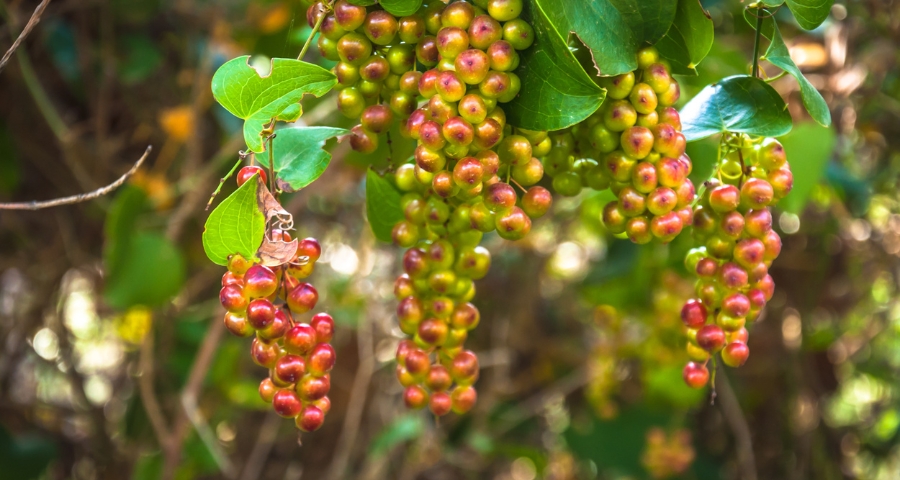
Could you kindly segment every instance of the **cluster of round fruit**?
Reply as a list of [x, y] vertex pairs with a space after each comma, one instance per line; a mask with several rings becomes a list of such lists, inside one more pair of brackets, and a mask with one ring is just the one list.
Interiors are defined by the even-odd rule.
[[702, 196], [693, 216], [694, 238], [701, 246], [691, 250], [686, 257], [686, 267], [698, 277], [695, 287], [696, 298], [686, 301], [681, 312], [682, 321], [687, 328], [689, 361], [683, 372], [686, 383], [695, 389], [706, 385], [709, 375], [706, 364], [711, 355], [720, 352], [723, 363], [734, 368], [743, 365], [749, 356], [747, 322], [755, 320], [774, 292], [774, 282], [768, 272], [772, 262], [780, 253], [782, 245], [780, 237], [772, 228], [771, 206], [789, 193], [793, 184], [793, 178], [782, 146], [775, 138], [753, 139], [745, 135], [728, 135], [724, 142], [726, 152], [718, 167], [718, 177], [706, 182]]
[[553, 177], [553, 189], [564, 196], [575, 196], [585, 187], [597, 190], [610, 189], [618, 198], [605, 206], [602, 219], [613, 234], [626, 234], [633, 241], [640, 244], [648, 243], [655, 237], [664, 242], [673, 240], [691, 220], [691, 204], [695, 196], [694, 186], [687, 177], [692, 168], [690, 159], [685, 155], [686, 139], [682, 133], [679, 114], [673, 106], [681, 94], [679, 85], [654, 47], [646, 47], [637, 52], [638, 70], [617, 76], [603, 78], [601, 82], [607, 90], [607, 98], [595, 114], [568, 130], [552, 134], [546, 143], [536, 148], [543, 155], [544, 172]]
[[[311, 311], [317, 303], [318, 293], [312, 285], [300, 281], [310, 275], [321, 252], [320, 244], [311, 237], [299, 242], [297, 253], [289, 263], [271, 268], [236, 253], [228, 259], [228, 271], [223, 275], [220, 301], [227, 311], [223, 322], [230, 332], [241, 337], [253, 337], [251, 355], [255, 363], [270, 370], [269, 376], [260, 383], [259, 390], [261, 397], [272, 404], [275, 411], [283, 417], [295, 419], [296, 426], [303, 431], [315, 431], [321, 426], [329, 409], [330, 372], [335, 362], [335, 351], [330, 344], [334, 329], [333, 318], [326, 313], [317, 313], [306, 323], [295, 317]], [[237, 174], [240, 185], [255, 175], [265, 178], [265, 173], [258, 167], [246, 167]], [[269, 231], [270, 241], [291, 242], [289, 233], [276, 229]], [[280, 300], [285, 302], [279, 306], [274, 303]]]
[[464, 343], [470, 330], [476, 327], [480, 321], [480, 312], [470, 301], [475, 293], [474, 281], [484, 277], [490, 266], [490, 254], [485, 248], [477, 245], [480, 232], [464, 241], [464, 235], [456, 238], [464, 242], [456, 245], [448, 239], [439, 239], [408, 249], [403, 258], [404, 273], [395, 281], [394, 292], [399, 301], [397, 312], [400, 329], [411, 338], [401, 342], [397, 351], [397, 378], [405, 388], [404, 401], [409, 408], [422, 408], [427, 404], [435, 415], [441, 416], [451, 412], [464, 413], [471, 409], [477, 399], [473, 385], [478, 377], [478, 362], [475, 353], [464, 349]]

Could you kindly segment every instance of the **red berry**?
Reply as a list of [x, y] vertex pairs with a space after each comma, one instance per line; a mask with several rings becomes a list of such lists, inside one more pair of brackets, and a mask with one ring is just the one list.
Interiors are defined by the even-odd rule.
[[266, 378], [260, 382], [259, 388], [259, 392], [260, 396], [264, 401], [268, 403], [272, 403], [275, 394], [278, 389], [274, 384], [270, 378]]
[[278, 283], [278, 279], [276, 274], [268, 267], [258, 264], [250, 267], [244, 276], [244, 294], [250, 298], [264, 298], [270, 296], [277, 291]]
[[411, 409], [419, 409], [424, 408], [427, 403], [428, 405], [429, 398], [428, 394], [421, 386], [415, 385], [411, 385], [405, 389], [403, 396], [405, 405]]
[[318, 294], [315, 288], [310, 283], [302, 283], [288, 293], [287, 302], [288, 306], [293, 313], [300, 314], [306, 313], [314, 308], [318, 299]]
[[325, 412], [318, 407], [313, 405], [309, 405], [304, 408], [300, 414], [296, 417], [295, 422], [298, 429], [305, 432], [311, 432], [320, 428], [324, 422], [325, 416]]
[[245, 166], [240, 169], [237, 175], [237, 182], [238, 186], [242, 185], [248, 180], [255, 175], [258, 174], [263, 184], [267, 184], [267, 178], [265, 170], [259, 166]]
[[747, 360], [749, 356], [749, 347], [743, 342], [739, 341], [735, 341], [728, 344], [721, 353], [722, 360], [727, 365], [734, 368], [742, 366]]
[[320, 377], [331, 371], [335, 363], [336, 355], [334, 348], [329, 343], [319, 343], [309, 355], [309, 363], [308, 361], [309, 370], [312, 375]]
[[286, 383], [292, 384], [298, 381], [306, 372], [307, 367], [306, 362], [303, 357], [296, 355], [288, 354], [280, 358], [277, 362], [274, 369], [275, 373], [279, 380]]
[[258, 329], [263, 329], [269, 326], [274, 322], [276, 310], [272, 302], [267, 299], [262, 298], [251, 301], [247, 308], [247, 319], [254, 328]]
[[291, 327], [291, 319], [280, 309], [276, 309], [273, 322], [266, 327], [259, 329], [258, 334], [263, 340], [272, 341], [282, 338]]
[[696, 329], [704, 325], [708, 316], [708, 313], [706, 308], [702, 302], [696, 299], [691, 299], [686, 302], [681, 311], [681, 317], [683, 322], [687, 327]]
[[326, 396], [330, 389], [330, 377], [327, 375], [320, 377], [305, 375], [297, 385], [296, 390], [300, 397], [306, 401], [313, 401], [318, 400]]
[[429, 404], [429, 407], [432, 413], [437, 416], [443, 416], [449, 413], [452, 407], [452, 400], [449, 394], [445, 392], [436, 392], [432, 394]]
[[302, 404], [296, 393], [294, 391], [287, 389], [283, 389], [276, 392], [272, 402], [275, 412], [279, 415], [286, 418], [291, 418], [297, 416], [300, 412], [302, 408]]
[[451, 391], [452, 410], [458, 414], [463, 414], [468, 412], [473, 407], [477, 400], [477, 394], [475, 388], [471, 386], [458, 386]]
[[697, 331], [697, 344], [706, 351], [713, 352], [720, 350], [724, 346], [725, 340], [725, 335], [721, 327], [714, 325], [705, 325]]
[[245, 317], [231, 312], [225, 313], [224, 322], [227, 329], [233, 334], [240, 337], [250, 337], [254, 332], [254, 330]]
[[330, 343], [333, 337], [334, 331], [334, 319], [328, 314], [323, 312], [314, 315], [310, 321], [310, 326], [316, 331], [316, 339], [318, 343]]
[[457, 354], [453, 359], [450, 368], [451, 375], [456, 382], [461, 385], [472, 385], [477, 379], [479, 371], [477, 356], [471, 351], [466, 350]]
[[244, 294], [243, 289], [237, 285], [227, 285], [220, 290], [220, 301], [224, 308], [230, 312], [237, 313], [243, 312], [247, 309], [248, 301]]
[[704, 387], [707, 383], [709, 379], [709, 372], [705, 365], [689, 361], [683, 370], [683, 377], [686, 384], [692, 388], [698, 389]]
[[284, 348], [288, 353], [305, 356], [314, 348], [317, 342], [317, 333], [313, 327], [307, 324], [297, 324], [286, 333], [284, 339]]
[[257, 338], [254, 338], [251, 344], [251, 357], [257, 365], [267, 368], [273, 368], [281, 354], [281, 348], [276, 344], [278, 343], [267, 344]]

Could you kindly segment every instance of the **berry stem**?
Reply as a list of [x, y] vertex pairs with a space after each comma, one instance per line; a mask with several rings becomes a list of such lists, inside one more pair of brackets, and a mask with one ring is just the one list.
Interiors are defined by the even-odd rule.
[[756, 28], [754, 41], [753, 58], [752, 77], [759, 77], [759, 51], [762, 25], [764, 18], [763, 14], [764, 9], [758, 6], [756, 14]]
[[316, 35], [326, 15], [324, 11], [320, 16], [308, 37], [297, 58], [298, 60], [302, 60], [307, 52], [310, 45], [313, 39]]
[[269, 166], [269, 175], [270, 189], [272, 193], [277, 199], [278, 193], [276, 188], [274, 166], [274, 160], [273, 141], [276, 135], [273, 131], [273, 133], [267, 137], [268, 142]]
[[225, 177], [221, 178], [219, 184], [215, 190], [211, 195], [205, 209], [207, 211], [209, 210], [215, 198], [221, 190], [226, 180], [231, 177], [238, 168], [241, 165], [248, 154], [242, 151], [239, 154], [239, 159], [231, 169], [226, 175]]

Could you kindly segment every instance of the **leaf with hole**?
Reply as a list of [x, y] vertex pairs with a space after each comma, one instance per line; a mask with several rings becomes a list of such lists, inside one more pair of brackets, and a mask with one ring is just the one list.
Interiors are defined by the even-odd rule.
[[[329, 71], [319, 66], [293, 59], [277, 58], [272, 59], [270, 74], [262, 76], [248, 64], [249, 56], [243, 56], [228, 61], [217, 70], [212, 79], [212, 89], [215, 99], [232, 114], [244, 120], [243, 132], [245, 140], [250, 150], [261, 153], [264, 149], [264, 141], [260, 134], [264, 127], [274, 118], [284, 115], [291, 118], [300, 116], [295, 107], [307, 92], [318, 97], [328, 92], [336, 83], [336, 77]], [[289, 115], [285, 115], [286, 109]]]
[[706, 56], [712, 47], [714, 36], [714, 27], [711, 19], [698, 0], [679, 0], [674, 21], [666, 34], [656, 45], [662, 57], [668, 60], [672, 66], [673, 73], [696, 75], [696, 67]]
[[533, 25], [536, 39], [534, 45], [520, 53], [521, 62], [517, 73], [522, 81], [520, 93], [513, 101], [502, 106], [511, 125], [534, 130], [558, 130], [575, 124], [585, 119], [600, 107], [605, 97], [605, 90], [598, 86], [582, 68], [562, 38], [549, 21], [539, 2], [528, 2], [522, 17]]
[[[331, 154], [323, 149], [327, 140], [347, 133], [347, 129], [328, 127], [312, 126], [314, 127], [299, 127], [279, 129], [273, 142], [274, 168], [277, 173], [278, 187], [287, 192], [294, 192], [309, 185], [319, 177], [326, 170], [332, 158]], [[259, 155], [258, 160], [266, 168], [269, 164], [267, 155]]]
[[[574, 33], [592, 52], [594, 62], [601, 75], [617, 75], [635, 70], [637, 66], [635, 54], [639, 43], [624, 16], [609, 0], [537, 0], [525, 3], [534, 11], [533, 19], [523, 16], [533, 24], [537, 34], [538, 28], [537, 23], [549, 20], [549, 25], [540, 27], [542, 30], [553, 31], [564, 40], [568, 39], [570, 33]], [[548, 65], [548, 69], [540, 71], [538, 76], [550, 77], [552, 65]], [[541, 47], [542, 39], [538, 35], [536, 43], [538, 48], [551, 49], [547, 46]], [[559, 46], [553, 45], [553, 49], [558, 50]], [[633, 0], [624, 3], [637, 3]], [[547, 78], [550, 82], [556, 78]]]
[[688, 141], [694, 141], [727, 131], [762, 136], [778, 136], [786, 134], [791, 130], [792, 120], [785, 103], [778, 93], [769, 85], [760, 79], [745, 75], [739, 75], [726, 78], [705, 88], [683, 107], [681, 114], [684, 134]]
[[392, 242], [392, 231], [395, 224], [405, 218], [400, 206], [401, 192], [396, 189], [390, 180], [386, 179], [370, 169], [366, 176], [366, 208], [368, 221], [377, 239], [384, 242]]
[[266, 219], [258, 204], [257, 197], [257, 189], [263, 185], [258, 174], [251, 178], [216, 207], [206, 221], [202, 238], [204, 249], [209, 259], [215, 264], [226, 266], [229, 256], [238, 253], [247, 258], [255, 257], [265, 235], [266, 225]]

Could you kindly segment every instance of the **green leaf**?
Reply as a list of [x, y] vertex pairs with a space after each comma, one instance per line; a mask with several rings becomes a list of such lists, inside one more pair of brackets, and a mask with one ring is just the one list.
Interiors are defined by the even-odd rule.
[[383, 178], [370, 168], [367, 172], [366, 181], [366, 206], [368, 222], [377, 239], [386, 242], [392, 242], [392, 231], [395, 224], [405, 218], [400, 206], [401, 194], [388, 179]]
[[276, 58], [272, 59], [270, 73], [264, 77], [248, 64], [249, 56], [243, 56], [228, 61], [217, 70], [212, 80], [212, 89], [215, 99], [226, 109], [234, 115], [245, 120], [243, 131], [247, 145], [253, 152], [263, 152], [264, 146], [260, 133], [265, 125], [301, 100], [305, 93], [309, 93], [318, 97], [328, 92], [336, 83], [336, 77], [329, 71], [321, 67], [294, 59]]
[[202, 237], [204, 249], [209, 259], [214, 263], [225, 266], [229, 256], [238, 253], [247, 258], [255, 257], [258, 249], [262, 242], [266, 226], [266, 220], [257, 202], [257, 190], [260, 186], [258, 174], [246, 182], [227, 198], [211, 213], [206, 222]]
[[127, 36], [120, 42], [125, 51], [124, 57], [117, 65], [119, 76], [123, 83], [133, 85], [146, 79], [158, 69], [162, 63], [163, 59], [163, 55], [158, 48], [156, 43], [146, 36]]
[[698, 189], [704, 181], [710, 179], [718, 162], [718, 153], [719, 143], [710, 137], [699, 141], [692, 142], [687, 145], [686, 152], [691, 160], [692, 164], [692, 169], [689, 178]]
[[647, 43], [654, 44], [667, 33], [675, 17], [677, 4], [670, 0], [609, 0], [617, 8], [631, 28], [635, 38], [636, 44]]
[[411, 15], [417, 11], [421, 6], [423, 0], [380, 0], [380, 5], [388, 12], [396, 16], [404, 16]]
[[762, 30], [772, 39], [764, 57], [769, 62], [785, 71], [795, 78], [799, 85], [803, 103], [812, 118], [821, 125], [828, 127], [831, 123], [831, 115], [827, 104], [822, 96], [806, 78], [791, 58], [788, 48], [785, 44], [775, 21], [770, 19], [766, 21], [766, 27]]
[[822, 127], [812, 123], [801, 123], [787, 135], [778, 138], [783, 145], [794, 177], [793, 188], [789, 195], [782, 200], [778, 206], [786, 211], [798, 214], [802, 212], [813, 190], [824, 174], [829, 160], [832, 156], [836, 141], [836, 135], [833, 129]]
[[806, 30], [812, 30], [819, 26], [827, 17], [835, 0], [786, 0], [787, 5], [793, 14], [799, 25]]
[[179, 292], [185, 280], [185, 264], [180, 250], [162, 235], [154, 232], [135, 232], [128, 252], [121, 265], [108, 277], [104, 296], [108, 304], [121, 310], [136, 305], [152, 307], [163, 305]]
[[107, 276], [115, 276], [132, 249], [131, 245], [138, 215], [146, 210], [148, 206], [147, 197], [144, 191], [134, 186], [126, 185], [118, 191], [108, 213], [104, 226], [104, 233], [105, 241], [103, 250], [104, 266]]
[[522, 82], [520, 93], [513, 101], [503, 106], [511, 125], [534, 130], [558, 130], [575, 124], [585, 119], [598, 109], [605, 98], [605, 90], [598, 86], [581, 67], [559, 33], [554, 29], [538, 2], [528, 2], [522, 16], [533, 25], [536, 37], [534, 45], [520, 53], [521, 62], [517, 72]]
[[674, 74], [696, 74], [695, 68], [706, 56], [712, 47], [714, 36], [714, 24], [698, 0], [679, 0], [674, 21], [666, 34], [656, 45], [662, 56], [671, 62]]
[[370, 6], [375, 4], [377, 2], [374, 0], [348, 0], [350, 4], [361, 6]]
[[[320, 176], [328, 166], [332, 158], [331, 154], [323, 149], [326, 140], [333, 137], [347, 133], [347, 129], [328, 127], [297, 127], [277, 130], [277, 135], [273, 142], [273, 149], [275, 169], [278, 173], [279, 186], [286, 191], [296, 191], [310, 184]], [[261, 155], [257, 158], [263, 166], [268, 167], [268, 155]]]
[[681, 111], [683, 133], [689, 142], [727, 131], [763, 136], [778, 136], [786, 134], [791, 130], [792, 120], [785, 103], [778, 93], [769, 85], [760, 79], [745, 75], [739, 75], [726, 78], [705, 88], [690, 101]]
[[388, 452], [395, 446], [399, 444], [420, 437], [424, 431], [424, 424], [421, 416], [414, 414], [407, 414], [401, 416], [385, 427], [375, 438], [372, 442], [370, 448], [370, 455], [375, 456], [381, 456]]
[[[536, 23], [543, 20], [542, 12], [561, 38], [566, 39], [569, 33], [573, 33], [591, 50], [596, 67], [602, 75], [616, 75], [632, 71], [637, 68], [636, 53], [638, 42], [622, 13], [608, 0], [535, 0], [525, 4], [535, 6], [535, 18], [530, 19], [523, 15], [538, 30]], [[539, 71], [541, 77], [550, 77], [549, 72], [557, 73], [551, 69]], [[553, 75], [548, 81], [560, 80], [562, 75]], [[543, 43], [538, 35], [536, 44]], [[541, 27], [549, 31], [551, 27]]]
[[42, 474], [58, 455], [57, 446], [53, 439], [36, 434], [26, 433], [14, 437], [4, 426], [0, 425], [0, 466], [5, 478], [20, 480], [29, 480], [48, 477]]

